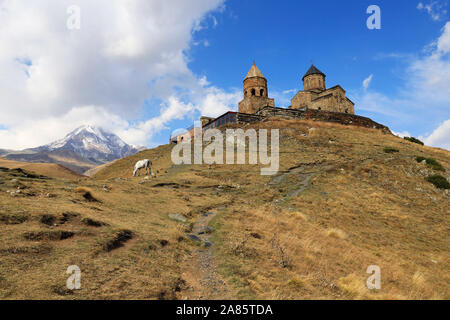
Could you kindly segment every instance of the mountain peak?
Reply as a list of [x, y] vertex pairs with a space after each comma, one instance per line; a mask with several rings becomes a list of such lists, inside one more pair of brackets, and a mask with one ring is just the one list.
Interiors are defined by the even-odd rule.
[[58, 140], [43, 147], [50, 151], [59, 150], [68, 150], [94, 161], [102, 163], [107, 162], [130, 155], [139, 151], [136, 148], [126, 143], [118, 136], [100, 127], [89, 125], [84, 125], [77, 128], [68, 134], [62, 139]]
[[71, 132], [67, 135], [75, 135], [79, 134], [84, 131], [98, 136], [104, 138], [104, 134], [112, 134], [112, 133], [107, 131], [100, 127], [98, 127], [91, 125], [82, 125]]
[[119, 136], [100, 127], [89, 125], [83, 125], [70, 132], [63, 138], [46, 145], [35, 148], [27, 149], [20, 152], [9, 152], [6, 150], [0, 150], [0, 154], [9, 159], [13, 160], [29, 162], [38, 162], [57, 163], [67, 167], [76, 172], [81, 173], [95, 166], [110, 162], [114, 160], [132, 155], [143, 149], [125, 143]]

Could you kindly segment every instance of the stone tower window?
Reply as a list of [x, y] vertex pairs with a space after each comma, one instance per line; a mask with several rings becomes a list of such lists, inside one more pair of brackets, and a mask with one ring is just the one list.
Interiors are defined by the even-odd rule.
[[244, 97], [247, 97], [247, 91], [245, 89], [244, 93]]
[[255, 89], [252, 89], [251, 91], [251, 95], [254, 96], [256, 95], [256, 93]]
[[261, 89], [260, 92], [260, 96], [264, 96], [264, 89]]

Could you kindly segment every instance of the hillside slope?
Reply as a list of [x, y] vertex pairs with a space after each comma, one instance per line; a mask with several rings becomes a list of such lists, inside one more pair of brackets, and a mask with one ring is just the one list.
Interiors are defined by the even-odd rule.
[[78, 179], [83, 177], [83, 176], [64, 167], [58, 164], [42, 163], [32, 163], [15, 161], [9, 160], [2, 158], [0, 158], [0, 167], [4, 167], [6, 168], [13, 169], [20, 168], [25, 170], [34, 172], [38, 174], [53, 178], [72, 179]]
[[[58, 179], [48, 180], [31, 179], [8, 172], [1, 172], [0, 197], [0, 249], [3, 258], [0, 267], [0, 298], [99, 299], [206, 299], [449, 299], [450, 248], [448, 214], [450, 196], [448, 190], [439, 189], [424, 179], [437, 173], [449, 179], [450, 151], [421, 146], [377, 130], [319, 122], [272, 119], [246, 128], [280, 128], [280, 172], [273, 176], [261, 176], [259, 165], [191, 165], [173, 166], [170, 159], [171, 145], [166, 145], [118, 160], [96, 172], [91, 179], [69, 183]], [[82, 289], [74, 292], [65, 289], [66, 267], [77, 264], [83, 273]], [[156, 178], [131, 177], [134, 163], [144, 157], [153, 161]], [[367, 267], [377, 265], [381, 270], [381, 290], [370, 290], [366, 287]], [[12, 196], [7, 193], [15, 176], [25, 192]], [[415, 160], [418, 156], [434, 159], [442, 165], [444, 171]]]
[[156, 148], [142, 151], [128, 157], [116, 160], [114, 162], [106, 164], [99, 170], [92, 175], [92, 178], [97, 179], [126, 178], [132, 177], [134, 166], [137, 161], [144, 159], [150, 159], [152, 162], [152, 172], [157, 173], [163, 173], [172, 166], [171, 156], [171, 152], [173, 145], [163, 145]]

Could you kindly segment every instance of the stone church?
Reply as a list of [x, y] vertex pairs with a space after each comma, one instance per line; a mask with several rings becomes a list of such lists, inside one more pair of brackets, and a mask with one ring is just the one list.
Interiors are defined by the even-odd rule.
[[[339, 85], [326, 89], [326, 75], [312, 65], [302, 78], [304, 90], [297, 93], [291, 101], [291, 105], [288, 109], [300, 109], [305, 110], [312, 109], [316, 110], [354, 114], [354, 103], [346, 97], [346, 91]], [[267, 80], [254, 62], [251, 68], [244, 80], [244, 98], [239, 104], [239, 113], [254, 114], [264, 107], [275, 107], [274, 99], [268, 98], [268, 91]]]
[[[326, 75], [313, 65], [309, 69], [302, 78], [304, 90], [300, 90], [292, 99], [290, 108], [276, 108], [274, 99], [269, 97], [267, 80], [254, 62], [243, 82], [243, 99], [238, 106], [238, 112], [229, 111], [216, 118], [202, 116], [200, 120], [202, 130], [206, 130], [239, 123], [249, 123], [261, 121], [267, 118], [276, 117], [287, 119], [302, 119], [333, 122], [348, 125], [379, 129], [390, 134], [389, 128], [365, 117], [355, 115], [354, 103], [346, 97], [346, 91], [339, 85], [326, 89]], [[186, 132], [170, 137], [170, 143], [177, 143], [190, 140], [193, 135], [194, 127], [190, 127]]]
[[313, 64], [302, 78], [304, 90], [297, 93], [291, 101], [291, 109], [302, 109], [302, 108], [336, 112], [354, 114], [354, 104], [350, 99], [346, 97], [346, 91], [339, 85], [326, 89], [326, 75], [319, 70], [314, 65]]

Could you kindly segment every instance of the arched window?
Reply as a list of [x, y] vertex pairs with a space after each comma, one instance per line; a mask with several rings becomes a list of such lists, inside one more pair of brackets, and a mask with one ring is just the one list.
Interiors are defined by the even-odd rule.
[[247, 97], [247, 91], [245, 89], [244, 93], [244, 97]]
[[322, 110], [320, 106], [318, 109], [319, 111]]
[[264, 89], [261, 89], [260, 92], [260, 96], [264, 96]]
[[254, 96], [256, 95], [256, 93], [255, 89], [252, 89], [251, 91], [251, 95]]
[[345, 113], [348, 113], [348, 109], [347, 110], [346, 108]]

